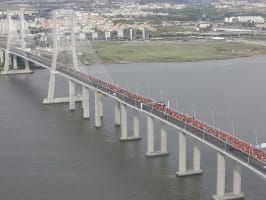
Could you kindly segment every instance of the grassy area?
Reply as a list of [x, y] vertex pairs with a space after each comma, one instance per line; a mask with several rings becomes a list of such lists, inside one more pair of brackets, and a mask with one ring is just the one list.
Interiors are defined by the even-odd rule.
[[80, 57], [83, 62], [92, 63], [118, 63], [149, 62], [176, 62], [193, 61], [234, 58], [239, 57], [246, 57], [261, 54], [266, 54], [266, 47], [256, 45], [252, 45], [240, 43], [220, 41], [196, 42], [182, 42], [182, 43], [174, 41], [170, 42], [166, 41], [127, 41], [123, 42], [111, 41], [99, 41], [90, 43], [90, 42], [77, 43], [77, 51], [83, 53]]

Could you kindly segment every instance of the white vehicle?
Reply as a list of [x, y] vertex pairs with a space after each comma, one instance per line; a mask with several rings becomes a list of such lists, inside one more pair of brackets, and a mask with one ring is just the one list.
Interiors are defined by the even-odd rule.
[[266, 149], [266, 143], [263, 143], [255, 145], [255, 148], [260, 149]]
[[261, 143], [260, 146], [262, 149], [266, 149], [266, 143]]
[[166, 102], [164, 101], [157, 101], [156, 103], [162, 106], [166, 106]]

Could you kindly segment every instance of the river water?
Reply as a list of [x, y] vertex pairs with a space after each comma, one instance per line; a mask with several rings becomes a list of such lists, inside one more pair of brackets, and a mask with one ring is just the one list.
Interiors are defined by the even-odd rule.
[[[34, 74], [24, 75], [0, 76], [0, 199], [7, 200], [27, 200], [31, 199], [38, 200], [101, 200], [105, 199], [118, 200], [209, 200], [216, 190], [216, 152], [210, 148], [201, 144], [202, 156], [202, 168], [205, 172], [201, 175], [182, 178], [176, 177], [175, 173], [177, 169], [177, 131], [168, 127], [168, 146], [170, 155], [166, 157], [145, 158], [146, 146], [146, 121], [145, 116], [141, 115], [140, 129], [142, 140], [137, 142], [120, 143], [120, 129], [114, 126], [114, 116], [113, 101], [107, 98], [104, 99], [104, 115], [102, 127], [98, 129], [94, 128], [93, 112], [93, 98], [91, 98], [91, 119], [83, 121], [82, 116], [81, 104], [77, 104], [75, 111], [68, 111], [68, 104], [50, 105], [42, 105], [41, 102], [47, 93], [49, 75], [47, 70], [35, 70]], [[215, 126], [230, 132], [234, 129], [234, 134], [250, 143], [255, 144], [255, 128], [257, 134], [258, 142], [266, 142], [266, 78], [266, 57], [261, 55], [256, 57], [217, 61], [208, 61], [189, 63], [150, 63], [110, 65], [105, 66], [106, 71], [116, 84], [150, 97], [170, 100], [170, 106], [174, 108], [178, 107], [182, 112], [192, 114], [194, 105], [196, 117], [211, 124], [214, 119]], [[242, 189], [248, 200], [265, 200], [266, 192], [266, 182], [249, 170], [242, 168]], [[226, 191], [230, 192], [232, 187], [232, 161], [227, 158], [226, 185]], [[56, 92], [58, 96], [67, 95], [66, 80], [58, 78]], [[188, 167], [192, 166], [192, 141], [188, 137]], [[159, 148], [159, 123], [155, 122], [155, 134], [156, 148]], [[132, 133], [131, 120], [131, 112], [128, 111], [129, 133]]]

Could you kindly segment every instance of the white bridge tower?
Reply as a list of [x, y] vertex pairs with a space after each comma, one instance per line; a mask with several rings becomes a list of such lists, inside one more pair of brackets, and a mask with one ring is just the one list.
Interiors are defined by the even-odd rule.
[[[11, 12], [7, 11], [7, 41], [6, 45], [5, 54], [1, 53], [1, 62], [5, 61], [4, 62], [4, 67], [2, 71], [1, 70], [1, 74], [19, 74], [32, 73], [29, 66], [29, 61], [25, 58], [27, 57], [26, 52], [26, 44], [24, 34], [25, 30], [24, 26], [25, 28], [24, 13], [22, 8], [20, 11], [20, 34], [19, 38], [20, 44], [22, 50], [25, 51], [25, 57], [24, 59], [21, 57], [24, 61], [24, 69], [18, 69], [18, 63], [17, 56], [15, 52], [16, 51], [12, 52], [12, 56], [10, 52], [11, 48], [11, 40], [12, 42], [11, 34], [12, 36], [11, 29], [12, 27], [11, 22], [12, 22], [10, 13]], [[4, 59], [2, 58], [3, 56], [4, 58]]]
[[[57, 12], [53, 10], [53, 53], [51, 67], [50, 71], [50, 75], [48, 91], [48, 97], [43, 100], [43, 104], [65, 103], [69, 102], [69, 109], [74, 111], [75, 107], [75, 102], [77, 101], [81, 101], [83, 97], [75, 95], [75, 83], [71, 80], [69, 80], [69, 96], [67, 97], [63, 97], [55, 98], [55, 80], [57, 64], [57, 59], [59, 50], [58, 45], [58, 40], [57, 19]], [[75, 46], [75, 40], [74, 25], [75, 27], [74, 18], [74, 13], [72, 13], [71, 22], [71, 47], [72, 53], [73, 67], [75, 70], [79, 70]]]

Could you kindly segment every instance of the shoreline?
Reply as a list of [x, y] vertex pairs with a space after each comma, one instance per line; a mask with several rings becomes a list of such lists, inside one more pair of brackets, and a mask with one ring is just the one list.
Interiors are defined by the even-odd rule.
[[[216, 61], [229, 60], [245, 58], [250, 58], [258, 56], [266, 56], [266, 54], [258, 54], [256, 55], [245, 56], [235, 57], [221, 58], [213, 59], [209, 59], [193, 60], [176, 61], [175, 60], [171, 61], [170, 60], [168, 61], [142, 61], [142, 60], [134, 62], [125, 61], [109, 62], [103, 62], [99, 64], [111, 64], [109, 65], [118, 64], [116, 65], [123, 64], [130, 64], [147, 63], [190, 63], [197, 62], [212, 61]], [[90, 64], [93, 65], [95, 64]]]
[[140, 41], [99, 41], [93, 42], [85, 41], [87, 42], [82, 42], [77, 45], [77, 51], [81, 53], [80, 59], [82, 63], [88, 63], [117, 64], [146, 63], [156, 62], [160, 63], [175, 62], [196, 62], [210, 60], [225, 60], [237, 58], [251, 57], [253, 56], [266, 55], [266, 46], [262, 46], [257, 44], [248, 44], [232, 41], [215, 41], [193, 42], [188, 42], [178, 43], [174, 42], [150, 41], [146, 42]]
[[238, 59], [245, 59], [256, 57], [266, 57], [266, 54], [258, 54], [256, 55], [245, 56], [239, 57], [231, 57], [227, 58], [213, 59], [204, 59], [200, 60], [182, 61], [142, 61], [130, 62], [124, 61], [112, 62], [92, 63], [94, 64], [84, 64], [82, 65], [89, 66], [101, 64], [106, 65], [120, 65], [141, 64], [154, 63], [158, 64], [163, 63], [191, 63], [200, 62], [217, 61], [228, 61]]
[[[101, 65], [109, 67], [116, 66], [125, 66], [148, 64], [156, 65], [156, 66], [165, 64], [168, 65], [174, 64], [188, 66], [186, 65], [192, 64], [199, 63], [210, 63], [210, 62], [214, 64], [217, 62], [226, 62], [225, 65], [233, 63], [234, 61], [238, 61], [237, 62], [245, 59], [249, 60], [250, 59], [263, 58], [261, 59], [265, 58], [265, 63], [266, 61], [266, 55], [252, 55], [254, 56], [244, 57], [238, 57], [226, 59], [201, 60], [196, 61], [178, 62], [172, 61], [174, 62], [140, 62], [122, 63], [102, 63], [86, 65], [84, 63], [83, 66], [91, 67], [94, 66]], [[214, 65], [213, 67], [215, 67]]]

